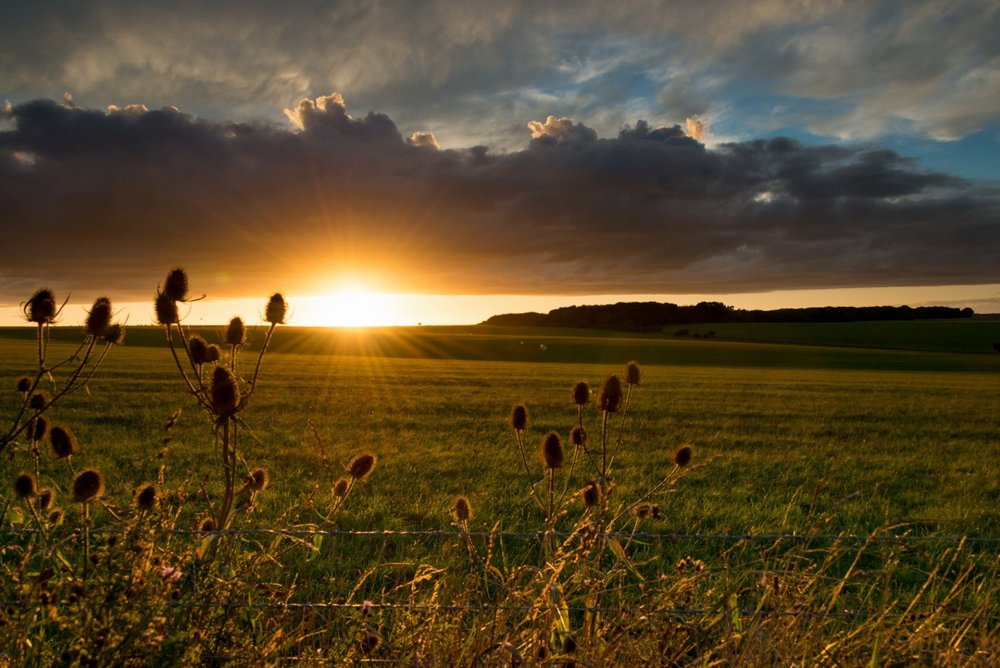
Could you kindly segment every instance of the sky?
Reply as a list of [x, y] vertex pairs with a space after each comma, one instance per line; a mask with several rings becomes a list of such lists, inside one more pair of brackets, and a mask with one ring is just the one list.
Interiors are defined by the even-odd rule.
[[182, 265], [205, 302], [192, 307], [192, 320], [221, 322], [238, 310], [252, 321], [274, 290], [288, 294], [296, 325], [475, 323], [495, 313], [624, 300], [721, 301], [740, 307], [895, 304], [972, 306], [977, 312], [1000, 312], [1000, 5], [994, 1], [866, 2], [823, 1], [571, 2], [81, 2], [53, 1], [0, 3], [0, 325], [18, 323], [18, 305], [43, 286], [71, 299], [65, 322], [82, 320], [83, 306], [106, 294], [135, 325], [150, 321], [152, 296], [170, 268]]

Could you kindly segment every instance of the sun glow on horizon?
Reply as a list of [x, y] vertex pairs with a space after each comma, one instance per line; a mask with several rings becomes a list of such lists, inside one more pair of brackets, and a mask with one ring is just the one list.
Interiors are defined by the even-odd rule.
[[398, 302], [398, 296], [374, 291], [355, 285], [346, 285], [326, 295], [301, 297], [297, 308], [302, 320], [312, 326], [350, 328], [379, 327], [403, 324]]

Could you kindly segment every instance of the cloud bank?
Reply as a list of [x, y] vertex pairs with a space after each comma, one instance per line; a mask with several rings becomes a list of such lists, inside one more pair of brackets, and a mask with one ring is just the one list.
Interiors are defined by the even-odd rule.
[[7, 107], [0, 147], [0, 299], [16, 303], [41, 284], [145, 298], [167, 268], [183, 263], [194, 275], [212, 276], [212, 296], [241, 296], [271, 289], [310, 290], [313, 278], [343, 269], [393, 273], [397, 291], [570, 294], [739, 292], [789, 288], [991, 283], [996, 281], [996, 260], [1000, 255], [1000, 191], [918, 166], [916, 162], [887, 149], [807, 146], [786, 138], [729, 143], [709, 148], [678, 125], [659, 127], [638, 120], [610, 138], [566, 117], [532, 121], [521, 131], [532, 136], [520, 151], [497, 153], [480, 146], [442, 151], [431, 133], [404, 136], [390, 116], [375, 112], [352, 117], [339, 93], [300, 102], [286, 113], [296, 127], [208, 121], [169, 107], [152, 111], [136, 105], [102, 111], [41, 99]]

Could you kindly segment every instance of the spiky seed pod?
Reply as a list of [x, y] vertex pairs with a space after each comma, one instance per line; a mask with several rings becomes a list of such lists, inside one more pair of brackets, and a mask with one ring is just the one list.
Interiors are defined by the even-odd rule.
[[540, 453], [543, 465], [547, 469], [556, 469], [562, 467], [564, 456], [564, 449], [561, 439], [556, 432], [551, 432], [544, 437]]
[[641, 370], [638, 364], [634, 361], [629, 361], [626, 365], [624, 374], [625, 378], [625, 382], [629, 385], [639, 385], [641, 380]]
[[13, 490], [16, 497], [20, 499], [27, 499], [36, 496], [38, 492], [38, 484], [34, 473], [23, 471], [14, 478]]
[[64, 518], [64, 512], [60, 509], [57, 508], [50, 511], [48, 518], [49, 524], [53, 526], [59, 526], [62, 522]]
[[599, 401], [601, 410], [610, 413], [617, 412], [621, 404], [623, 393], [621, 383], [617, 375], [610, 375], [604, 382], [601, 388], [600, 397]]
[[567, 634], [563, 640], [563, 654], [574, 654], [577, 649], [577, 642], [575, 638], [572, 634]]
[[161, 496], [159, 488], [156, 484], [148, 483], [137, 489], [134, 496], [134, 500], [136, 507], [139, 511], [145, 512], [152, 511], [158, 504]]
[[513, 407], [511, 418], [511, 424], [514, 430], [518, 432], [522, 432], [526, 430], [528, 422], [528, 413], [525, 405], [520, 404]]
[[43, 289], [36, 292], [22, 307], [25, 316], [29, 322], [40, 324], [51, 324], [55, 319], [58, 310], [54, 295], [49, 289]]
[[113, 323], [106, 329], [103, 335], [103, 339], [108, 343], [114, 345], [119, 345], [124, 342], [125, 334], [125, 327], [119, 323]]
[[48, 421], [44, 416], [40, 416], [35, 419], [31, 435], [33, 441], [38, 442], [43, 440], [47, 436], [49, 425]]
[[600, 489], [596, 482], [592, 481], [581, 490], [581, 497], [585, 506], [589, 508], [599, 506], [601, 498]]
[[214, 371], [210, 391], [212, 405], [217, 414], [223, 417], [227, 417], [234, 414], [238, 406], [240, 398], [240, 391], [236, 379], [228, 369], [218, 365]]
[[574, 385], [572, 394], [574, 403], [579, 406], [584, 406], [588, 404], [590, 399], [590, 386], [584, 381], [579, 381]]
[[61, 459], [71, 456], [79, 451], [79, 447], [77, 441], [71, 431], [67, 428], [60, 426], [56, 426], [51, 429], [49, 433], [49, 439], [52, 451], [56, 458]]
[[246, 341], [246, 329], [241, 317], [235, 317], [231, 319], [226, 331], [226, 342], [231, 345], [236, 346], [242, 346]]
[[159, 324], [167, 326], [179, 323], [179, 314], [176, 302], [169, 297], [166, 293], [158, 292], [155, 298], [154, 306], [156, 319]]
[[369, 453], [363, 453], [354, 457], [350, 463], [348, 469], [351, 477], [358, 481], [362, 481], [368, 477], [374, 469], [377, 461], [376, 455]]
[[221, 357], [221, 350], [219, 346], [215, 344], [210, 344], [206, 350], [206, 362], [213, 363], [219, 361]]
[[199, 523], [198, 527], [198, 531], [208, 533], [216, 531], [216, 524], [213, 518], [209, 517], [204, 517]]
[[200, 365], [204, 364], [208, 361], [207, 356], [208, 345], [204, 339], [198, 335], [190, 335], [188, 342], [188, 347], [192, 363], [196, 365]]
[[358, 640], [358, 648], [362, 655], [369, 655], [377, 651], [381, 644], [382, 639], [378, 634], [369, 630], [364, 632]]
[[90, 468], [80, 471], [75, 477], [72, 484], [72, 499], [74, 502], [85, 503], [99, 497], [103, 496], [105, 489], [105, 480], [102, 472], [95, 468]]
[[30, 391], [31, 387], [31, 380], [27, 377], [23, 377], [17, 380], [16, 391], [20, 393], [25, 394]]
[[651, 512], [651, 505], [647, 503], [641, 503], [636, 505], [632, 507], [633, 514], [639, 519], [645, 519], [649, 517]]
[[334, 496], [338, 498], [342, 498], [346, 495], [349, 488], [349, 480], [346, 478], [340, 478], [335, 481], [332, 489]]
[[56, 493], [54, 489], [50, 488], [43, 488], [38, 492], [37, 503], [40, 510], [47, 511], [54, 507], [56, 498]]
[[37, 392], [29, 399], [29, 408], [35, 411], [42, 410], [49, 402], [49, 396], [44, 392]]
[[282, 294], [276, 293], [270, 297], [265, 310], [265, 321], [274, 325], [281, 324], [285, 324], [285, 320], [287, 312], [287, 305]]
[[259, 492], [264, 490], [268, 487], [269, 481], [269, 474], [267, 470], [263, 468], [256, 468], [249, 473], [246, 484], [249, 489]]
[[674, 454], [674, 462], [677, 467], [682, 468], [686, 467], [691, 462], [693, 455], [693, 451], [690, 445], [682, 445]]
[[186, 272], [181, 268], [175, 268], [168, 273], [163, 292], [173, 301], [185, 301], [188, 293], [188, 278]]
[[472, 516], [472, 509], [469, 500], [464, 496], [458, 496], [454, 502], [451, 511], [452, 516], [456, 522], [463, 523], [468, 522]]
[[86, 318], [85, 325], [87, 333], [95, 337], [102, 337], [111, 324], [112, 312], [112, 306], [110, 300], [105, 297], [100, 297], [94, 303]]
[[577, 447], [582, 447], [586, 445], [587, 434], [584, 428], [576, 424], [571, 430], [570, 435], [570, 439], [573, 445]]

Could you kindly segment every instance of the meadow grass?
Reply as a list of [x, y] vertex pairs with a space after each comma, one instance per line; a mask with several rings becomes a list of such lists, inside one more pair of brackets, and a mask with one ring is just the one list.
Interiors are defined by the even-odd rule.
[[[346, 464], [359, 450], [377, 453], [380, 462], [371, 480], [359, 486], [333, 525], [343, 529], [455, 530], [448, 513], [457, 495], [466, 495], [475, 511], [469, 530], [539, 531], [545, 517], [531, 500], [508, 420], [512, 404], [524, 401], [530, 409], [529, 450], [551, 429], [565, 436], [577, 417], [570, 390], [579, 379], [596, 386], [631, 356], [644, 364], [614, 476], [617, 500], [627, 503], [664, 478], [678, 445], [692, 443], [696, 460], [680, 481], [655, 498], [663, 515], [618, 527], [656, 533], [798, 534], [806, 539], [736, 540], [635, 538], [619, 560], [605, 543], [586, 537], [587, 515], [574, 503], [558, 526], [573, 535], [558, 547], [528, 537], [382, 536], [288, 539], [251, 537], [246, 548], [222, 542], [215, 562], [204, 563], [199, 536], [179, 536], [165, 555], [210, 574], [165, 591], [181, 601], [242, 600], [235, 610], [174, 606], [147, 582], [156, 612], [137, 619], [92, 619], [69, 634], [114, 627], [123, 644], [138, 625], [153, 631], [151, 655], [198, 663], [217, 655], [237, 662], [285, 656], [323, 660], [380, 656], [420, 663], [541, 661], [540, 650], [592, 662], [765, 662], [918, 660], [984, 665], [997, 654], [995, 544], [857, 544], [808, 536], [871, 533], [996, 536], [1000, 527], [994, 372], [959, 355], [822, 349], [701, 342], [650, 341], [638, 349], [628, 337], [615, 338], [621, 348], [588, 336], [563, 350], [561, 338], [491, 335], [472, 345], [474, 335], [432, 332], [407, 341], [404, 332], [382, 333], [383, 339], [341, 334], [357, 348], [334, 347], [334, 351], [395, 351], [399, 356], [329, 354], [310, 333], [293, 332], [266, 357], [262, 384], [245, 419], [254, 436], [239, 445], [252, 465], [267, 467], [272, 482], [243, 528], [315, 528], [331, 501], [330, 478], [316, 436], [332, 462]], [[166, 471], [162, 488], [187, 500], [168, 500], [173, 526], [190, 529], [204, 510], [200, 489], [219, 494], [217, 454], [209, 422], [183, 391], [166, 350], [132, 345], [116, 349], [86, 393], [70, 395], [51, 411], [54, 422], [70, 424], [84, 446], [80, 464], [104, 469], [113, 507], [127, 508], [134, 488]], [[30, 342], [0, 339], [0, 386], [12, 386], [33, 357]], [[330, 601], [370, 600], [404, 607], [362, 609], [290, 608], [280, 603]], [[518, 351], [540, 339], [539, 355], [555, 350], [574, 364], [519, 360]], [[45, 475], [66, 490], [71, 473], [45, 461]], [[162, 457], [164, 425], [178, 407], [184, 409]], [[819, 616], [754, 615], [754, 610], [803, 610], [825, 613]], [[98, 542], [105, 559], [126, 554], [124, 545]], [[366, 632], [392, 642], [365, 653]], [[785, 357], [763, 355], [760, 367], [747, 364], [760, 350], [780, 350]], [[595, 434], [599, 415], [591, 403], [584, 418]], [[184, 632], [155, 629], [161, 615]], [[219, 627], [213, 642], [192, 633]], [[22, 618], [6, 628], [39, 630]], [[675, 363], [644, 363], [658, 352]], [[602, 357], [627, 349], [612, 366]], [[4, 462], [7, 479], [22, 465]], [[677, 608], [703, 611], [687, 618]], [[53, 356], [71, 350], [54, 343]]]

